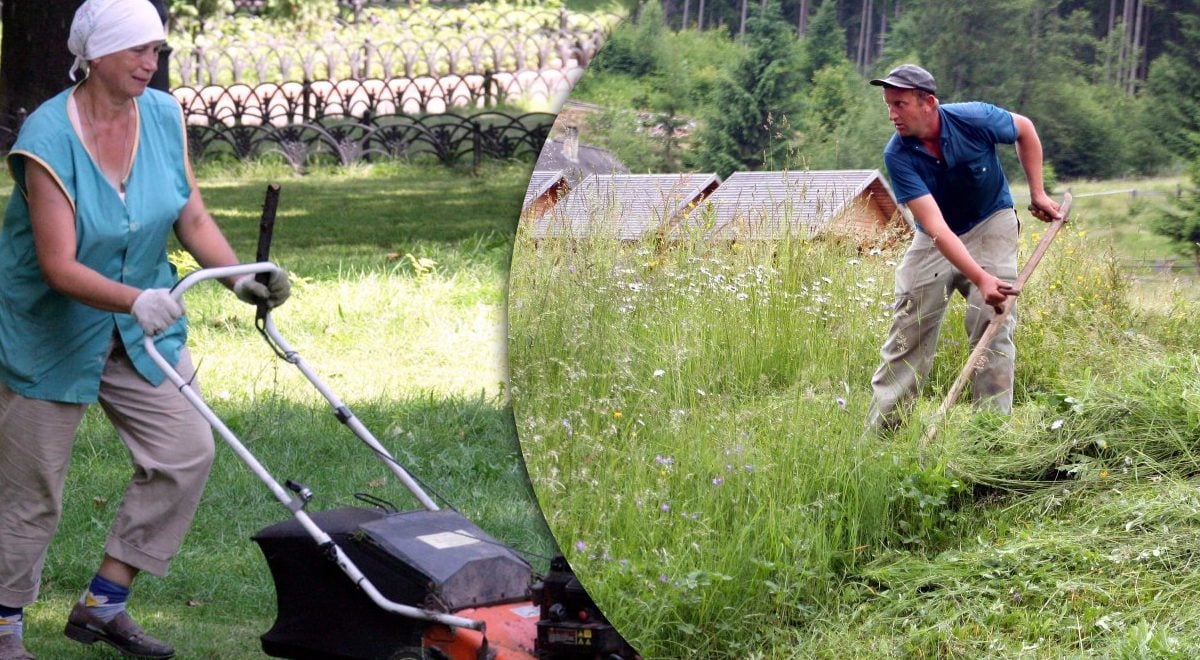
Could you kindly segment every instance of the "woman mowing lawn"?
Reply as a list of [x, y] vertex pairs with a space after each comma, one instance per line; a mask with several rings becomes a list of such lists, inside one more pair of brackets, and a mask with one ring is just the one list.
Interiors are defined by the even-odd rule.
[[[110, 531], [98, 571], [68, 617], [66, 636], [83, 643], [106, 642], [128, 656], [163, 659], [174, 655], [173, 647], [146, 634], [124, 610], [132, 582], [141, 570], [163, 576], [193, 518], [214, 456], [210, 426], [153, 364], [142, 346], [143, 336], [153, 336], [160, 352], [190, 378], [195, 373], [185, 345], [187, 330], [183, 307], [168, 294], [176, 276], [165, 255], [170, 230], [203, 267], [235, 265], [237, 258], [204, 205], [190, 167], [180, 107], [170, 95], [147, 89], [166, 35], [154, 6], [144, 0], [87, 0], [74, 15], [68, 46], [85, 78], [40, 106], [26, 121], [8, 158], [16, 184], [0, 236], [0, 660], [33, 659], [23, 643], [23, 607], [35, 601], [48, 547], [61, 514], [64, 480], [75, 434], [88, 404], [98, 401], [130, 452], [134, 471]], [[264, 286], [248, 276], [224, 283], [249, 303], [281, 304], [290, 293], [287, 275], [280, 273]]]

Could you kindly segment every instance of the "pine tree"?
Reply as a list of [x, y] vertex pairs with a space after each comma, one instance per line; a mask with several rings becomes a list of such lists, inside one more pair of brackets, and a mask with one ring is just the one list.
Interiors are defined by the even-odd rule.
[[789, 122], [798, 112], [798, 93], [800, 81], [797, 68], [798, 54], [791, 26], [783, 18], [776, 0], [770, 0], [764, 7], [755, 7], [747, 26], [746, 51], [727, 71], [714, 90], [710, 111], [696, 137], [697, 145], [696, 164], [702, 169], [713, 171], [725, 176], [737, 170], [785, 167], [791, 133]]
[[[1192, 162], [1189, 170], [1192, 189], [1183, 196], [1176, 210], [1167, 210], [1153, 222], [1152, 227], [1155, 232], [1172, 240], [1177, 250], [1194, 261], [1198, 270], [1200, 270], [1200, 157]], [[1200, 149], [1200, 144], [1196, 144], [1196, 148]]]
[[801, 61], [799, 69], [799, 75], [805, 86], [811, 84], [817, 72], [829, 66], [837, 66], [849, 61], [846, 52], [846, 32], [838, 22], [836, 0], [824, 0], [818, 8], [810, 23], [801, 47]]
[[1173, 153], [1191, 161], [1200, 159], [1200, 77], [1195, 72], [1200, 69], [1200, 14], [1200, 1], [1192, 3], [1195, 11], [1177, 16], [1181, 38], [1171, 46], [1168, 53], [1155, 60], [1147, 81], [1147, 89], [1152, 100], [1153, 112], [1149, 114], [1151, 126]]

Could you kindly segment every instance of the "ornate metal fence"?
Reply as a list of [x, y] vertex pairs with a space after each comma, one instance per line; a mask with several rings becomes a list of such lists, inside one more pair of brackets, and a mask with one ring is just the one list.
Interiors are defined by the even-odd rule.
[[170, 67], [172, 86], [230, 85], [294, 80], [382, 78], [482, 74], [486, 72], [585, 68], [621, 18], [615, 14], [595, 15], [545, 10], [515, 10], [482, 18], [464, 9], [424, 9], [400, 10], [386, 25], [367, 30], [333, 30], [323, 35], [288, 40], [275, 33], [234, 24], [226, 36], [180, 34], [171, 39]]
[[[477, 166], [485, 159], [536, 159], [556, 117], [550, 113], [528, 113], [517, 115], [488, 111], [471, 115], [445, 114], [414, 116], [392, 113], [379, 113], [365, 108], [359, 116], [342, 113], [328, 113], [303, 119], [303, 115], [290, 122], [268, 117], [266, 121], [238, 121], [232, 114], [219, 121], [200, 121], [192, 114], [187, 127], [189, 150], [194, 161], [215, 158], [246, 160], [272, 156], [281, 158], [299, 172], [318, 161], [343, 164], [384, 159], [431, 159], [446, 165], [469, 164]], [[21, 115], [0, 124], [0, 155], [8, 152], [25, 117]]]
[[257, 125], [216, 123], [211, 125], [192, 125], [188, 127], [189, 148], [194, 159], [217, 158], [253, 159], [273, 155], [282, 158], [299, 172], [318, 160], [346, 164], [362, 160], [431, 158], [445, 165], [469, 163], [477, 165], [485, 158], [498, 159], [535, 158], [549, 132], [555, 115], [547, 113], [532, 113], [516, 116], [493, 112], [483, 112], [470, 116], [448, 114], [417, 117], [393, 114], [358, 118], [320, 119], [303, 123], [276, 125], [268, 123]]
[[356, 80], [327, 80], [250, 85], [210, 86], [200, 88], [180, 87], [171, 91], [183, 107], [189, 123], [209, 125], [222, 124], [275, 125], [341, 117], [368, 117], [389, 114], [422, 114], [446, 112], [454, 108], [489, 109], [518, 97], [548, 106], [557, 106], [567, 96], [584, 69], [578, 68], [567, 71], [553, 69], [480, 75]]
[[173, 48], [170, 57], [171, 86], [194, 86], [294, 80], [383, 78], [482, 74], [488, 71], [544, 70], [549, 69], [570, 70], [586, 67], [605, 40], [603, 32], [584, 35], [558, 35], [547, 37], [503, 34], [454, 36], [422, 41], [417, 40], [376, 43], [368, 39], [360, 43], [299, 43], [274, 40], [253, 45], [200, 46]]
[[[469, 7], [447, 7], [441, 10], [413, 9], [413, 26], [402, 19], [387, 43], [286, 42], [269, 38], [246, 39], [257, 46], [184, 44], [171, 52], [172, 92], [183, 108], [193, 159], [281, 157], [299, 171], [318, 160], [344, 163], [381, 158], [432, 158], [447, 165], [490, 158], [535, 158], [548, 134], [555, 115], [546, 113], [506, 114], [487, 110], [517, 99], [555, 108], [566, 97], [619, 18], [614, 15], [597, 17], [560, 10], [520, 9], [482, 19]], [[0, 154], [10, 149], [24, 116], [0, 120]], [[338, 0], [357, 11], [364, 5], [394, 3]], [[254, 0], [244, 0], [238, 8], [253, 9]], [[467, 117], [455, 113], [463, 110], [478, 112]]]

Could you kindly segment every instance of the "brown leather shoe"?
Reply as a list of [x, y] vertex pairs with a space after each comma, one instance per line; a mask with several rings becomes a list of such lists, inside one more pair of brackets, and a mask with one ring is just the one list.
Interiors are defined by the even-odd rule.
[[35, 660], [35, 656], [30, 653], [23, 645], [21, 637], [15, 634], [8, 634], [0, 636], [0, 660]]
[[106, 623], [91, 613], [85, 605], [77, 602], [70, 613], [64, 633], [69, 638], [87, 644], [91, 644], [98, 640], [107, 643], [115, 648], [123, 655], [127, 657], [153, 659], [173, 658], [175, 651], [171, 646], [146, 634], [126, 612], [122, 612], [110, 621]]

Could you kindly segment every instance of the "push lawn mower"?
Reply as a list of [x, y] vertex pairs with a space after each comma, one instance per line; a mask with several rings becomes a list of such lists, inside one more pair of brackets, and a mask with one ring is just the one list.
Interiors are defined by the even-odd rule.
[[[266, 559], [277, 590], [277, 618], [272, 628], [261, 636], [263, 652], [274, 657], [418, 660], [613, 660], [639, 657], [598, 611], [561, 556], [552, 559], [549, 572], [536, 581], [530, 563], [455, 511], [442, 510], [280, 335], [265, 306], [259, 308], [256, 326], [278, 356], [299, 369], [329, 403], [335, 416], [378, 456], [424, 508], [416, 511], [398, 511], [379, 500], [373, 508], [350, 507], [308, 513], [311, 490], [290, 480], [281, 486], [146, 338], [143, 342], [150, 357], [292, 515], [291, 519], [262, 529], [254, 537]], [[278, 188], [268, 189], [256, 263], [198, 270], [181, 279], [171, 291], [176, 300], [200, 281], [278, 270], [266, 260]]]

